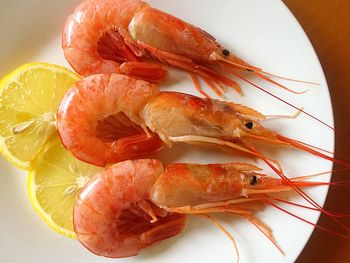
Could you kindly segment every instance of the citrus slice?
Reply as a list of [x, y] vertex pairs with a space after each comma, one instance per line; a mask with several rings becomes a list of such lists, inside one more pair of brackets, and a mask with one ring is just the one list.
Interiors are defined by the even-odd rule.
[[74, 238], [75, 234], [73, 228], [73, 208], [78, 191], [84, 186], [91, 176], [97, 173], [101, 168], [82, 162], [73, 157], [64, 147], [57, 136], [53, 136], [44, 146], [42, 150], [32, 162], [32, 169], [29, 173], [28, 182], [28, 189], [30, 200], [36, 211], [49, 226], [57, 232], [68, 237]]
[[55, 115], [59, 104], [65, 92], [79, 79], [78, 75], [63, 67], [45, 63], [31, 63], [22, 66], [6, 76], [5, 78], [0, 81], [0, 152], [14, 165], [19, 168], [26, 169], [30, 169], [31, 162], [38, 154], [47, 140], [55, 131]]

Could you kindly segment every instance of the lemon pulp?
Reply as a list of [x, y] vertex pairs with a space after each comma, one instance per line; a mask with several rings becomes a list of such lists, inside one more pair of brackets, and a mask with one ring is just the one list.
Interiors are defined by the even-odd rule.
[[69, 237], [75, 237], [73, 226], [73, 209], [77, 194], [81, 188], [85, 185], [92, 175], [98, 172], [101, 168], [79, 161], [68, 152], [61, 143], [58, 137], [56, 136], [47, 142], [42, 150], [37, 157], [32, 163], [32, 169], [29, 173], [28, 182], [28, 190], [31, 202], [38, 213], [49, 226], [57, 232]]
[[55, 117], [57, 109], [65, 92], [79, 79], [79, 76], [73, 72], [63, 67], [46, 63], [31, 63], [22, 66], [6, 76], [5, 78], [0, 81], [0, 152], [16, 167], [29, 170], [32, 162], [38, 154], [47, 140], [55, 133]]

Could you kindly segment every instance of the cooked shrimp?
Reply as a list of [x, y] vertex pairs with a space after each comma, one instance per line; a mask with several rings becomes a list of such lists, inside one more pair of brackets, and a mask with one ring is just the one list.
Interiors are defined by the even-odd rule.
[[118, 28], [127, 28], [134, 13], [148, 5], [138, 0], [88, 0], [77, 7], [74, 12], [67, 19], [63, 33], [62, 42], [65, 57], [74, 69], [80, 74], [84, 76], [100, 73], [119, 73], [131, 75], [146, 80], [156, 82], [165, 78], [166, 70], [157, 64], [148, 62], [140, 62], [131, 49], [125, 43], [123, 38], [118, 32]]
[[58, 110], [57, 117], [57, 125], [60, 137], [65, 147], [76, 157], [86, 162], [101, 166], [105, 166], [108, 163], [113, 163], [124, 160], [137, 158], [157, 151], [162, 147], [162, 143], [156, 134], [145, 133], [146, 127], [143, 120], [139, 117], [139, 112], [149, 100], [159, 92], [156, 86], [147, 82], [122, 75], [113, 74], [91, 76], [77, 82], [65, 95]]
[[185, 225], [185, 216], [180, 214], [168, 212], [155, 206], [149, 201], [151, 188], [154, 184], [158, 177], [163, 171], [163, 167], [162, 163], [156, 160], [136, 160], [121, 162], [95, 175], [81, 191], [78, 196], [74, 209], [74, 214], [73, 219], [75, 232], [79, 240], [87, 249], [96, 254], [102, 256], [116, 258], [138, 255], [139, 251], [155, 243], [173, 236], [181, 232]]
[[[297, 109], [332, 129], [334, 128], [312, 115], [263, 89], [242, 76], [239, 72], [243, 71], [251, 73], [284, 89], [290, 90], [269, 77], [277, 77], [245, 62], [218, 43], [214, 37], [199, 28], [166, 13], [151, 7], [141, 0], [87, 0], [76, 8], [72, 15], [67, 19], [63, 34], [62, 46], [66, 57], [73, 68], [79, 73], [84, 76], [97, 73], [120, 73], [129, 74], [150, 81], [161, 81], [165, 75], [165, 71], [157, 65], [150, 64], [150, 61], [155, 61], [185, 70], [190, 73], [195, 86], [202, 95], [209, 97], [201, 88], [195, 76], [199, 76], [220, 96], [224, 93], [224, 86], [229, 86], [235, 88], [239, 94], [243, 92], [237, 82], [227, 77], [222, 70], [223, 69], [290, 106]], [[136, 62], [140, 59], [147, 59], [147, 64]]]
[[[151, 200], [160, 207], [168, 209], [175, 207], [191, 207], [208, 204], [239, 198], [246, 198], [250, 197], [255, 193], [259, 194], [291, 190], [290, 186], [286, 185], [279, 179], [270, 178], [258, 173], [261, 169], [253, 165], [242, 163], [202, 164], [180, 163], [176, 163], [167, 165], [164, 172], [160, 175], [153, 187], [151, 196]], [[268, 190], [264, 191], [265, 186]]]
[[333, 158], [320, 152], [322, 149], [286, 137], [262, 126], [261, 121], [265, 119], [265, 115], [249, 107], [231, 102], [202, 98], [187, 94], [175, 92], [160, 92], [158, 95], [153, 97], [145, 106], [141, 112], [141, 116], [148, 128], [159, 135], [164, 142], [171, 146], [172, 143], [183, 142], [193, 144], [216, 145], [221, 147], [234, 149], [260, 157], [264, 157], [257, 152], [254, 143], [258, 142], [270, 145], [278, 145], [291, 146], [303, 150], [320, 157], [350, 167], [350, 164], [344, 162]]
[[[165, 170], [158, 178], [152, 189], [150, 200], [159, 207], [169, 212], [199, 215], [205, 216], [209, 213], [227, 213], [239, 216], [248, 220], [254, 225], [283, 253], [281, 249], [274, 239], [271, 231], [261, 221], [254, 217], [254, 212], [262, 208], [263, 206], [270, 205], [298, 219], [326, 232], [350, 240], [350, 230], [336, 218], [340, 216], [332, 214], [318, 207], [309, 207], [287, 201], [280, 197], [276, 197], [276, 193], [294, 191], [296, 187], [309, 187], [321, 185], [328, 185], [332, 183], [303, 181], [303, 177], [288, 180], [269, 177], [261, 173], [261, 169], [253, 165], [242, 163], [204, 164], [177, 163], [166, 166]], [[290, 212], [286, 209], [279, 206], [275, 201], [325, 213], [336, 223], [347, 232], [334, 231], [306, 220], [305, 219]], [[212, 221], [235, 243], [233, 238], [212, 216], [207, 217]], [[238, 253], [237, 246], [235, 251]]]
[[[305, 143], [288, 138], [262, 126], [260, 121], [264, 119], [264, 115], [248, 107], [231, 102], [202, 98], [182, 93], [172, 92], [159, 92], [158, 88], [153, 84], [127, 76], [115, 74], [100, 74], [90, 76], [79, 81], [65, 96], [60, 105], [57, 116], [57, 124], [60, 136], [64, 145], [79, 159], [97, 165], [103, 166], [108, 163], [142, 156], [161, 149], [161, 143], [159, 137], [169, 146], [179, 142], [217, 147], [218, 148], [233, 149], [267, 160], [267, 158], [256, 150], [254, 142], [261, 142], [270, 145], [279, 145], [292, 146], [323, 158], [349, 167], [349, 164], [333, 158], [321, 152], [316, 148]], [[107, 143], [97, 136], [96, 132], [99, 122], [110, 116], [119, 116], [115, 114], [122, 114], [123, 118], [129, 121], [126, 132], [132, 135], [136, 134], [135, 127], [142, 127], [145, 132], [134, 137], [126, 138], [121, 134], [117, 139]], [[155, 133], [146, 136], [148, 128]], [[114, 117], [109, 123], [117, 122]]]
[[[271, 231], [262, 223], [254, 217], [254, 212], [271, 203], [276, 206], [274, 193], [284, 192], [293, 190], [289, 183], [283, 180], [271, 178], [264, 175], [258, 167], [242, 163], [208, 164], [203, 165], [182, 163], [169, 165], [164, 169], [162, 163], [157, 160], [147, 159], [143, 160], [125, 161], [112, 166], [94, 176], [80, 192], [75, 205], [73, 218], [75, 231], [80, 242], [88, 249], [98, 255], [108, 257], [124, 257], [136, 255], [143, 249], [157, 242], [176, 235], [181, 232], [185, 225], [185, 214], [192, 214], [208, 216], [207, 213], [217, 212], [234, 214], [247, 219], [252, 223], [279, 248], [272, 235]], [[294, 179], [293, 184], [308, 187], [327, 184], [319, 182], [305, 182]], [[221, 228], [220, 224], [211, 217], [209, 217]], [[226, 234], [234, 241], [233, 237], [223, 229]]]
[[98, 73], [120, 73], [120, 63], [137, 61], [138, 57], [155, 58], [160, 61], [199, 75], [205, 79], [217, 84], [222, 84], [235, 87], [240, 93], [239, 85], [205, 64], [223, 65], [231, 69], [239, 69], [255, 73], [267, 80], [268, 78], [261, 75], [265, 72], [258, 68], [250, 65], [231, 53], [217, 42], [214, 37], [199, 28], [185, 22], [171, 15], [151, 7], [146, 3], [140, 0], [87, 0], [76, 8], [67, 20], [63, 34], [62, 46], [67, 59], [75, 70], [82, 75]]

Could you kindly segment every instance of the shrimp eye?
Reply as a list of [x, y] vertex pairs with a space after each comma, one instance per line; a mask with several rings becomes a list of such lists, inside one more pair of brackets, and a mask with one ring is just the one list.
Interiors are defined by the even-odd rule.
[[258, 181], [257, 175], [256, 177], [255, 175], [251, 177], [250, 180], [250, 185], [255, 185], [259, 182]]
[[225, 56], [229, 56], [230, 54], [229, 50], [225, 49], [223, 51], [222, 49], [222, 54]]
[[252, 129], [253, 127], [253, 122], [248, 122], [246, 123], [245, 124], [245, 125], [248, 129]]

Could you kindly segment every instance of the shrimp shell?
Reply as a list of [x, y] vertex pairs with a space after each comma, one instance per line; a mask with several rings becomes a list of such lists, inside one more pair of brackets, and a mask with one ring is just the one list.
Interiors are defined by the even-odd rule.
[[131, 135], [130, 140], [125, 144], [125, 138], [118, 138], [115, 140], [107, 142], [100, 139], [96, 136], [96, 131], [99, 121], [122, 112], [130, 122], [144, 128], [145, 126], [144, 122], [139, 116], [139, 112], [149, 100], [159, 92], [158, 88], [154, 85], [144, 81], [117, 74], [103, 74], [90, 76], [79, 81], [66, 93], [59, 107], [57, 115], [57, 125], [62, 142], [67, 149], [77, 158], [90, 163], [101, 166], [105, 166], [106, 164], [128, 159], [133, 159], [141, 155], [159, 150], [163, 146], [157, 136], [144, 134], [142, 130], [138, 132], [131, 128], [125, 127], [127, 134], [129, 128]]
[[89, 75], [99, 73], [120, 73], [119, 67], [120, 63], [111, 60], [105, 59], [99, 54], [98, 40], [108, 31], [119, 27], [126, 28], [136, 11], [148, 5], [139, 0], [87, 0], [78, 6], [74, 11], [67, 19], [63, 33], [62, 40], [62, 45], [65, 57], [73, 68], [81, 75]]
[[95, 175], [81, 191], [78, 196], [74, 209], [74, 228], [79, 240], [87, 249], [96, 254], [102, 256], [116, 258], [138, 255], [139, 251], [155, 243], [173, 236], [181, 232], [185, 225], [185, 216], [183, 215], [163, 212], [159, 209], [154, 208], [156, 214], [158, 214], [158, 221], [151, 223], [151, 219], [142, 207], [147, 206], [151, 187], [153, 186], [157, 178], [163, 171], [163, 167], [162, 163], [156, 160], [136, 160], [121, 162]]

